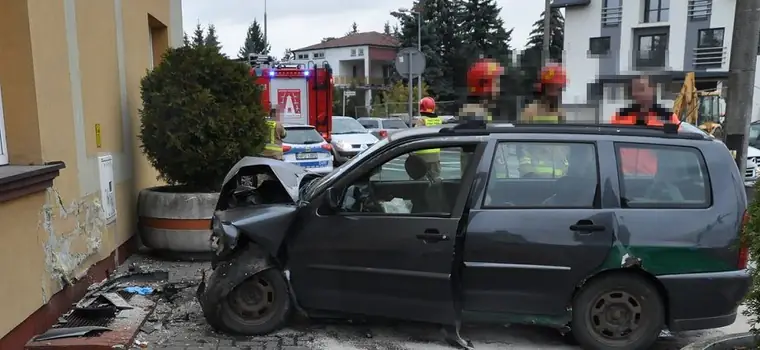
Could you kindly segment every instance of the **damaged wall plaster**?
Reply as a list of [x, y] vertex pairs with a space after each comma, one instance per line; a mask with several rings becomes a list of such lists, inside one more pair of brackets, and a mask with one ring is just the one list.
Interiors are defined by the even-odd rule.
[[[48, 276], [43, 276], [42, 289], [43, 303], [47, 303], [49, 296], [60, 290], [67, 284], [71, 284], [83, 275], [86, 271], [78, 273], [81, 265], [90, 257], [98, 252], [102, 244], [102, 238], [107, 229], [103, 209], [97, 196], [88, 196], [73, 200], [67, 206], [55, 188], [48, 188], [47, 193], [46, 204], [42, 207], [39, 225], [47, 235], [47, 240], [43, 246], [45, 257], [45, 269]], [[73, 221], [74, 227], [69, 230], [60, 230], [61, 220]], [[52, 279], [55, 290], [49, 290], [48, 278]], [[80, 245], [84, 245], [84, 249], [74, 249]]]

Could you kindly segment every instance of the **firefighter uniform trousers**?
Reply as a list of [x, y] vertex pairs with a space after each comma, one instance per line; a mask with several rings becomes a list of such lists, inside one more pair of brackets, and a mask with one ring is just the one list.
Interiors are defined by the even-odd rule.
[[265, 146], [264, 150], [261, 155], [264, 157], [273, 159], [282, 160], [283, 158], [283, 152], [282, 145], [278, 144], [277, 139], [277, 122], [273, 121], [266, 121], [269, 133], [269, 139]]
[[[432, 179], [439, 179], [441, 175], [441, 149], [437, 148], [438, 149], [427, 149], [414, 152], [415, 154], [423, 159], [427, 165], [428, 175]], [[422, 120], [424, 122], [424, 126], [436, 126], [442, 124], [442, 120], [437, 117], [423, 117]]]

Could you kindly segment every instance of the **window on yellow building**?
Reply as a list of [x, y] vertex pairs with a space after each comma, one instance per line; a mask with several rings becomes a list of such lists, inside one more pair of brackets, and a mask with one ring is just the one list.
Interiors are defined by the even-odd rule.
[[0, 86], [0, 165], [7, 165], [9, 162], [7, 151], [6, 136], [6, 132], [4, 122], [4, 115], [2, 99], [2, 89]]

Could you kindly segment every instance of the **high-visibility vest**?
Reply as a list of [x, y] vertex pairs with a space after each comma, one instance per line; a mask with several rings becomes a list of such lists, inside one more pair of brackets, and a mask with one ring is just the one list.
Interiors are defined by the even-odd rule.
[[552, 124], [556, 124], [560, 123], [560, 116], [534, 116], [531, 118], [531, 122], [535, 123]]
[[[442, 119], [438, 117], [422, 117], [422, 121], [423, 121], [425, 127], [441, 125], [442, 123]], [[436, 149], [426, 149], [414, 152], [416, 153], [414, 154], [431, 154], [440, 153], [442, 149], [438, 148], [434, 148]]]
[[568, 165], [567, 159], [563, 159], [562, 162], [558, 162], [554, 159], [550, 160], [533, 157], [530, 155], [526, 154], [519, 158], [519, 164], [521, 173], [532, 172], [541, 177], [556, 177], [565, 175]]
[[[622, 148], [619, 152], [621, 167], [624, 175], [637, 175], [654, 176], [657, 172], [658, 167], [656, 154], [649, 150], [645, 149]], [[645, 122], [647, 126], [662, 126], [666, 123], [681, 124], [677, 115], [663, 108], [655, 108], [645, 115]], [[637, 117], [641, 114], [637, 110], [631, 109], [624, 109], [613, 115], [611, 121], [612, 124], [633, 125], [637, 124]]]
[[282, 152], [282, 145], [278, 144], [276, 135], [277, 129], [277, 122], [273, 121], [267, 121], [267, 126], [269, 130], [269, 141], [265, 145], [265, 150], [269, 151], [278, 152]]

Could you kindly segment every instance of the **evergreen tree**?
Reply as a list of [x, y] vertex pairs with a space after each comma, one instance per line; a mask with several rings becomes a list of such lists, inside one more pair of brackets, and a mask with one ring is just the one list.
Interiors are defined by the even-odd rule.
[[204, 40], [204, 44], [209, 47], [216, 49], [217, 51], [221, 51], [221, 45], [218, 39], [218, 36], [216, 32], [215, 26], [212, 24], [210, 24], [207, 29], [207, 31], [206, 36]]
[[[551, 24], [550, 33], [551, 42], [550, 43], [550, 59], [557, 61], [561, 61], [562, 57], [564, 38], [564, 18], [559, 9], [552, 9], [550, 12], [551, 16], [550, 23]], [[526, 45], [526, 50], [538, 50], [540, 53], [543, 49], [544, 13], [542, 12], [540, 19], [534, 22], [532, 31], [531, 32]]]
[[351, 30], [345, 35], [349, 35], [358, 33], [358, 26], [356, 22], [353, 22], [351, 28]]
[[244, 44], [240, 49], [238, 54], [239, 58], [247, 58], [249, 54], [253, 53], [256, 54], [269, 54], [271, 50], [271, 47], [266, 38], [264, 37], [262, 29], [259, 23], [255, 19], [250, 26], [249, 26]]
[[[452, 47], [445, 47], [441, 39], [447, 31], [455, 30], [458, 26], [453, 23], [457, 10], [452, 8], [452, 0], [419, 0], [414, 2], [414, 8], [421, 13], [422, 20], [421, 35], [422, 51], [426, 58], [426, 68], [423, 74], [423, 80], [429, 87], [429, 93], [439, 99], [450, 99], [455, 95], [455, 91], [452, 78], [453, 74], [446, 59], [451, 51]], [[398, 31], [394, 35], [400, 42], [402, 47], [417, 47], [418, 39], [418, 14], [405, 11], [395, 11], [390, 14], [399, 21]], [[407, 79], [407, 77], [401, 77], [397, 76], [396, 79]]]
[[183, 45], [186, 46], [190, 46], [190, 40], [188, 35], [187, 32], [184, 32], [183, 35]]
[[501, 8], [497, 5], [495, 0], [465, 0], [463, 4], [464, 13], [463, 32], [467, 34], [464, 40], [464, 49], [472, 56], [467, 58], [471, 61], [481, 57], [493, 58], [505, 63], [509, 61], [510, 43], [512, 30], [506, 31], [504, 22], [499, 15]]
[[383, 33], [386, 35], [392, 35], [392, 32], [391, 27], [389, 22], [387, 22], [384, 24], [384, 28]]
[[204, 30], [200, 23], [198, 23], [193, 33], [193, 36], [190, 43], [192, 47], [196, 47], [201, 46], [205, 44], [205, 35]]

